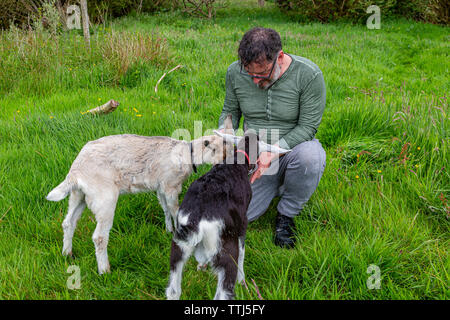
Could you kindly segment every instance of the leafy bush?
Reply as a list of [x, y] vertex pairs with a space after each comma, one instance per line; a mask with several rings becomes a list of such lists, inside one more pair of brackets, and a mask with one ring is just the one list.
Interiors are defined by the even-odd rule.
[[36, 27], [36, 24], [42, 25], [43, 24], [47, 26], [50, 24], [50, 28], [61, 22], [54, 19], [54, 13], [57, 12], [60, 7], [60, 1], [54, 0], [2, 0], [0, 3], [0, 29], [6, 29], [12, 24], [22, 27]]
[[106, 16], [113, 17], [119, 17], [124, 16], [134, 11], [139, 12], [152, 13], [158, 11], [167, 11], [178, 7], [179, 5], [177, 0], [88, 0], [88, 9], [90, 17], [94, 22], [103, 21]]
[[[6, 29], [12, 24], [21, 27], [34, 27], [35, 21], [44, 21], [45, 26], [50, 17], [46, 13], [51, 6], [58, 12], [61, 18], [65, 16], [67, 7], [74, 4], [79, 5], [78, 0], [0, 0], [0, 29]], [[107, 17], [118, 17], [126, 15], [133, 11], [149, 13], [174, 9], [179, 6], [178, 0], [87, 0], [89, 14], [91, 22], [104, 22]]]
[[381, 8], [381, 12], [384, 14], [391, 12], [396, 3], [396, 0], [352, 0], [348, 1], [344, 0], [295, 0], [291, 1], [287, 0], [278, 0], [277, 3], [282, 10], [293, 18], [297, 17], [298, 20], [317, 20], [324, 23], [342, 19], [346, 19], [354, 21], [361, 21], [368, 16], [366, 9], [371, 5], [377, 5]]
[[365, 21], [369, 15], [365, 10], [371, 5], [377, 5], [380, 9], [382, 17], [401, 16], [408, 18], [434, 23], [449, 24], [449, 10], [450, 6], [447, 0], [275, 0], [282, 11], [296, 20], [302, 21], [313, 20], [317, 20], [324, 23], [341, 19], [349, 20], [359, 22]]
[[192, 16], [204, 18], [211, 19], [216, 15], [216, 11], [218, 8], [222, 8], [227, 6], [227, 1], [205, 0], [182, 0], [183, 7], [182, 11], [187, 13]]
[[424, 20], [428, 22], [440, 24], [449, 25], [450, 21], [449, 22], [450, 8], [450, 2], [447, 0], [430, 0], [424, 14]]

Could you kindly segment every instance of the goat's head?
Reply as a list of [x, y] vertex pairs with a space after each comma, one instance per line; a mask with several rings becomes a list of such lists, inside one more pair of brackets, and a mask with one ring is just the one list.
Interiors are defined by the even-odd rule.
[[193, 154], [192, 156], [195, 164], [200, 164], [204, 163], [215, 164], [223, 163], [224, 159], [233, 153], [233, 144], [232, 144], [222, 137], [215, 135], [208, 136], [204, 136], [199, 139], [192, 141], [192, 150]]

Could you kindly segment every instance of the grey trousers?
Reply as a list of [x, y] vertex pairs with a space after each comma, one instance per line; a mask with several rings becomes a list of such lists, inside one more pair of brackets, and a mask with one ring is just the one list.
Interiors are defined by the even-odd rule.
[[254, 221], [265, 213], [273, 198], [277, 196], [281, 197], [277, 208], [279, 213], [286, 216], [291, 217], [298, 215], [317, 187], [324, 171], [326, 164], [326, 153], [318, 139], [303, 142], [293, 148], [291, 152], [278, 159], [273, 161], [269, 169], [258, 179], [252, 185], [252, 198], [247, 213], [248, 221]]

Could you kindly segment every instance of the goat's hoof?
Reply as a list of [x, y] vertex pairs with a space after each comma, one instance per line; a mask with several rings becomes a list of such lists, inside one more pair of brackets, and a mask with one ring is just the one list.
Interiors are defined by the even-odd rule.
[[110, 270], [101, 270], [103, 271], [99, 271], [99, 275], [102, 275], [111, 273]]
[[106, 273], [111, 273], [110, 268], [108, 265], [106, 268], [102, 268], [100, 269], [99, 267], [98, 271], [99, 275], [102, 275]]
[[197, 271], [206, 271], [207, 269], [207, 264], [203, 264], [202, 266], [202, 264], [198, 264], [197, 267]]
[[181, 295], [181, 292], [178, 292], [170, 288], [169, 287], [166, 291], [166, 296], [167, 300], [179, 300]]
[[71, 250], [70, 251], [64, 250], [63, 249], [62, 254], [63, 256], [67, 256], [71, 258], [73, 258], [73, 254]]
[[237, 282], [237, 283], [242, 284], [240, 285], [246, 286], [245, 279], [245, 277], [239, 277], [238, 275]]

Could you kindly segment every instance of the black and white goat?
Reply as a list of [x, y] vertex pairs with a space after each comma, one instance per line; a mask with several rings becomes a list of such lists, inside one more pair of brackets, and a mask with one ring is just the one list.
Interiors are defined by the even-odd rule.
[[[191, 184], [179, 209], [177, 220], [177, 227], [173, 236], [170, 261], [170, 278], [166, 293], [167, 299], [179, 299], [181, 292], [182, 273], [184, 265], [193, 252], [198, 264], [198, 269], [205, 269], [209, 264], [218, 276], [218, 283], [214, 299], [232, 299], [234, 295], [234, 289], [236, 281], [240, 282], [244, 280], [244, 272], [243, 268], [245, 248], [244, 244], [247, 226], [247, 219], [246, 212], [252, 196], [251, 186], [249, 180], [249, 172], [255, 168], [259, 152], [267, 150], [267, 144], [259, 142], [256, 133], [246, 132], [243, 138], [225, 134], [219, 134], [238, 145], [232, 158], [227, 158], [225, 164], [216, 165], [207, 173]], [[289, 151], [272, 147], [272, 153], [276, 150], [281, 153]]]

